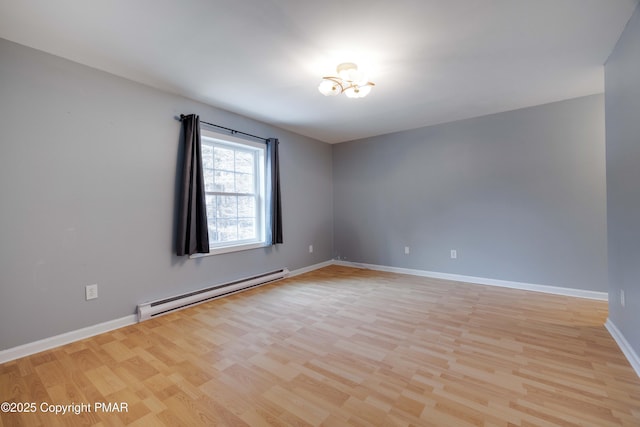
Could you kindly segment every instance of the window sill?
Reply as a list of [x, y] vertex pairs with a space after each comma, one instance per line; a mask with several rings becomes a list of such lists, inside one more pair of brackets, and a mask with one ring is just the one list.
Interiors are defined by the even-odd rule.
[[237, 245], [221, 247], [210, 248], [210, 252], [205, 254], [202, 253], [190, 255], [190, 259], [200, 258], [205, 257], [228, 253], [243, 251], [253, 249], [265, 247], [269, 246], [269, 244], [264, 242], [257, 242], [255, 243], [241, 244]]

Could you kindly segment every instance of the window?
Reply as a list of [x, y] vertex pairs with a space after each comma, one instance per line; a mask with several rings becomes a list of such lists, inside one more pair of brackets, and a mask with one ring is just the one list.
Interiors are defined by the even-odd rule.
[[213, 254], [236, 251], [265, 246], [265, 145], [202, 130], [201, 135], [201, 144], [206, 200], [207, 217], [210, 253]]

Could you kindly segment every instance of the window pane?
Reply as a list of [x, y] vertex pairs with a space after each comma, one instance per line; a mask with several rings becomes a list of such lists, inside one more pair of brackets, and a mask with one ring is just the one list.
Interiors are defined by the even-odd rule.
[[218, 147], [214, 147], [214, 155], [215, 159], [214, 164], [215, 169], [220, 169], [228, 171], [234, 171], [234, 150], [226, 148]]
[[212, 243], [216, 243], [218, 240], [218, 236], [215, 219], [213, 220], [208, 220], [208, 233], [210, 245]]
[[238, 205], [238, 218], [254, 218], [256, 214], [255, 201], [255, 197], [251, 196], [239, 196], [237, 201]]
[[206, 207], [207, 217], [208, 233], [210, 242], [215, 242], [217, 238], [216, 227], [216, 200], [215, 196], [211, 196], [207, 195], [206, 198]]
[[246, 193], [250, 194], [254, 193], [254, 176], [249, 174], [239, 173], [235, 174], [236, 180], [236, 193]]
[[257, 237], [256, 232], [255, 221], [252, 217], [251, 219], [238, 219], [238, 238], [243, 240], [248, 239], [253, 239]]
[[218, 241], [223, 242], [227, 242], [237, 240], [237, 219], [221, 219], [217, 221], [218, 229]]
[[254, 162], [255, 154], [250, 152], [241, 151], [237, 151], [235, 159], [235, 171], [245, 173], [253, 173], [254, 166]]
[[204, 168], [203, 172], [204, 178], [205, 187], [205, 191], [215, 191], [214, 178], [214, 170], [209, 168]]
[[214, 187], [215, 189], [212, 191], [225, 192], [235, 192], [235, 181], [234, 183], [235, 174], [232, 172], [220, 171], [216, 170], [214, 180], [215, 180]]
[[216, 215], [216, 198], [215, 196], [207, 195], [206, 197], [205, 195], [206, 205], [207, 220], [213, 219], [215, 219]]
[[217, 218], [237, 218], [237, 196], [217, 196]]
[[214, 166], [213, 155], [214, 151], [212, 146], [211, 145], [201, 144], [201, 150], [203, 163], [203, 167], [206, 169], [207, 168], [212, 169]]

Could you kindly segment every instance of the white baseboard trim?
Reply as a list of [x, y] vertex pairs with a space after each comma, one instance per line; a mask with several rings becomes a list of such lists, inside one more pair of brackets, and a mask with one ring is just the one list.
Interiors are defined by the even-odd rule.
[[611, 320], [608, 317], [604, 325], [623, 353], [638, 376], [640, 378], [640, 358], [628, 342], [624, 336], [621, 332]]
[[294, 270], [290, 271], [288, 277], [292, 277], [309, 272], [322, 268], [329, 266], [334, 264], [334, 260], [330, 260], [323, 262], [309, 266]]
[[4, 350], [0, 351], [0, 364], [37, 353], [96, 335], [116, 329], [137, 323], [137, 316], [133, 314], [128, 316], [83, 328], [22, 345]]
[[577, 289], [535, 284], [477, 277], [412, 269], [386, 266], [371, 264], [334, 260], [334, 264], [344, 266], [411, 275], [477, 284], [517, 289], [533, 291], [575, 297], [606, 301], [608, 300], [608, 292], [603, 292]]

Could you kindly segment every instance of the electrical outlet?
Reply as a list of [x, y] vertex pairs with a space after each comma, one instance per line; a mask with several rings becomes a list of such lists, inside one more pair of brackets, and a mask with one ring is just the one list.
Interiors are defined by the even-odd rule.
[[409, 246], [405, 246], [404, 249], [404, 253], [406, 254], [410, 254], [410, 248]]
[[453, 249], [451, 250], [450, 251], [450, 258], [453, 259], [457, 259], [457, 250]]
[[313, 245], [309, 245], [309, 249], [308, 247], [309, 253], [313, 253]]
[[87, 285], [85, 289], [86, 300], [89, 300], [98, 298], [98, 286], [97, 284], [93, 284], [91, 285]]
[[625, 294], [624, 290], [620, 290], [620, 303], [623, 308], [625, 307]]

